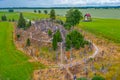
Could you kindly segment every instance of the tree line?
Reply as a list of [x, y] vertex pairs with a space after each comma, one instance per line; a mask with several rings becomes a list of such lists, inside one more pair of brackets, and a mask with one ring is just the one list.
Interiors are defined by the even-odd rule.
[[[43, 12], [40, 10], [34, 10], [34, 13], [41, 13]], [[48, 11], [46, 10], [43, 11], [45, 14], [48, 14]]]

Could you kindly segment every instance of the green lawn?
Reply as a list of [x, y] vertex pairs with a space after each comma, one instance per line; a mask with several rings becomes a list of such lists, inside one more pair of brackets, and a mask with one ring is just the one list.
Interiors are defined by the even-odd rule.
[[[29, 58], [21, 52], [17, 50], [16, 49], [15, 45], [14, 45], [12, 37], [13, 25], [11, 23], [7, 22], [0, 22], [0, 80], [30, 80], [31, 77], [34, 69], [38, 67], [38, 63], [29, 63], [28, 60]], [[39, 67], [41, 68], [45, 67], [43, 65], [39, 64]]]
[[97, 36], [101, 36], [110, 40], [111, 41], [113, 41], [117, 43], [120, 43], [120, 20], [114, 19], [93, 19], [93, 21], [91, 22], [82, 22], [80, 23], [80, 27], [85, 30], [93, 33], [97, 35]]

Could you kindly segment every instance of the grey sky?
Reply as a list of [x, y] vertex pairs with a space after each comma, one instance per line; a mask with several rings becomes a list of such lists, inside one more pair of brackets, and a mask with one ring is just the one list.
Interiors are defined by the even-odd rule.
[[0, 7], [51, 7], [55, 6], [53, 7], [60, 6], [101, 6], [105, 5], [112, 6], [110, 5], [115, 6], [120, 6], [120, 0], [0, 0]]

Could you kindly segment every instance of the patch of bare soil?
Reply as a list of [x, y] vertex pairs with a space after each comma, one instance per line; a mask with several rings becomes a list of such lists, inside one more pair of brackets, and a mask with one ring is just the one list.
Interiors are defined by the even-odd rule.
[[65, 69], [51, 68], [50, 69], [38, 70], [34, 71], [33, 77], [34, 79], [32, 80], [67, 80], [65, 79], [70, 80], [69, 78], [69, 74], [67, 74]]

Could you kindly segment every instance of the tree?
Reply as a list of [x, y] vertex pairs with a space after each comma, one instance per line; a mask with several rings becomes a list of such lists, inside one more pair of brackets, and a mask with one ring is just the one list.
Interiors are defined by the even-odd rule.
[[13, 23], [15, 21], [13, 17], [12, 20]]
[[[87, 44], [87, 42], [84, 40], [84, 37], [82, 36], [82, 34], [80, 34], [78, 31], [75, 30], [71, 31], [69, 34], [68, 33], [66, 38], [66, 49], [70, 49], [70, 41], [71, 41], [71, 46], [77, 49], [79, 49], [80, 47], [84, 47], [85, 44]], [[69, 40], [70, 40], [70, 41]]]
[[38, 11], [34, 10], [34, 14], [35, 13]]
[[65, 23], [64, 25], [65, 29], [70, 30], [71, 26], [71, 24], [69, 23]]
[[18, 22], [18, 26], [17, 24], [18, 28], [24, 28], [25, 30], [26, 24], [25, 20], [22, 14], [21, 12], [20, 15]]
[[106, 79], [100, 76], [95, 75], [92, 79], [93, 80], [104, 80]]
[[30, 40], [28, 37], [26, 44], [26, 46], [30, 46], [31, 45]]
[[62, 39], [61, 34], [59, 30], [57, 30], [57, 32], [53, 35], [53, 39], [52, 43], [53, 45], [53, 49], [56, 50], [57, 48], [57, 43], [62, 41]]
[[57, 48], [57, 39], [55, 33], [53, 36], [52, 45], [54, 50], [58, 49]]
[[20, 34], [17, 34], [17, 40], [19, 40], [20, 36]]
[[71, 9], [67, 12], [66, 17], [66, 24], [72, 25], [71, 26], [71, 27], [77, 25], [75, 24], [79, 24], [80, 20], [84, 17], [82, 17], [82, 13], [77, 9], [73, 10], [75, 9]]
[[14, 10], [13, 9], [9, 9], [8, 12], [14, 12]]
[[61, 42], [62, 41], [62, 37], [60, 31], [58, 29], [56, 33], [55, 33], [57, 41], [57, 42]]
[[67, 35], [66, 38], [66, 50], [68, 51], [71, 47], [71, 40], [69, 39], [69, 35]]
[[74, 24], [76, 24], [74, 25], [79, 24], [80, 21], [83, 17], [81, 12], [77, 9], [75, 9], [73, 13], [74, 15], [73, 14], [74, 20]]
[[50, 17], [53, 21], [54, 20], [56, 19], [55, 10], [53, 8], [50, 12]]
[[1, 20], [3, 21], [7, 21], [7, 19], [6, 15], [2, 15], [4, 16], [1, 16]]
[[28, 29], [31, 25], [31, 21], [29, 21], [26, 25], [25, 29]]
[[11, 22], [11, 19], [9, 19], [9, 22]]
[[49, 34], [47, 35], [52, 36], [52, 32], [49, 28], [48, 33]]
[[38, 10], [38, 13], [41, 13], [41, 10]]
[[48, 14], [48, 11], [46, 10], [43, 11], [45, 12], [43, 13]]

